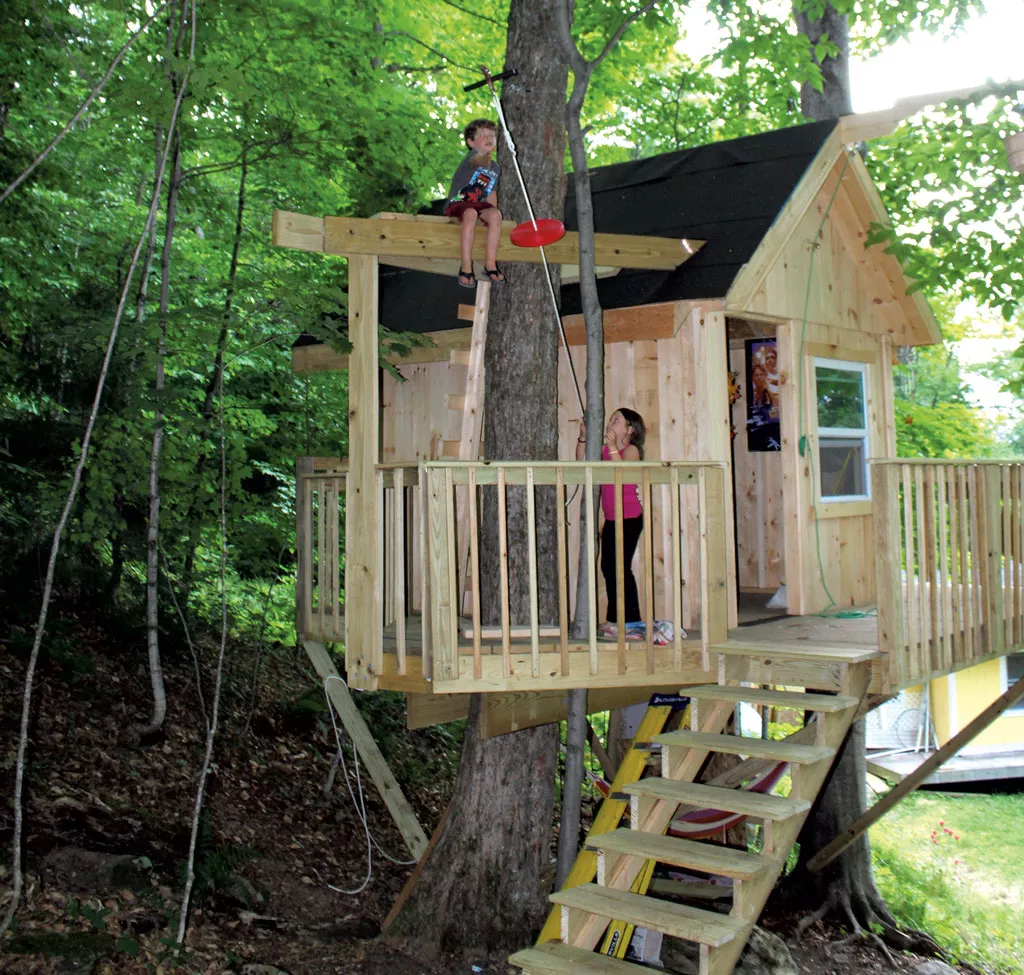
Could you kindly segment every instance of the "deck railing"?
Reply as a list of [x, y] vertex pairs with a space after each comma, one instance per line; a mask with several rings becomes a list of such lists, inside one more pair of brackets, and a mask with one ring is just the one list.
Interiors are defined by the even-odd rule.
[[[374, 675], [423, 677], [451, 691], [459, 681], [499, 680], [511, 687], [521, 678], [579, 677], [583, 686], [599, 676], [605, 681], [617, 674], [670, 676], [690, 665], [695, 648], [707, 664], [707, 646], [726, 639], [728, 611], [724, 466], [698, 463], [495, 463], [433, 462], [422, 465], [377, 465], [376, 542], [372, 560], [361, 561], [373, 567], [373, 606], [353, 606], [345, 598], [347, 464], [342, 459], [302, 458], [297, 462], [297, 631], [304, 637], [344, 642]], [[591, 560], [587, 560], [585, 588], [589, 605], [597, 609], [599, 598], [596, 489], [614, 484], [621, 509], [621, 485], [637, 483], [646, 516], [637, 559], [645, 629], [639, 642], [628, 641], [620, 623], [615, 642], [599, 642], [596, 610], [584, 638], [573, 640], [569, 628], [574, 605], [575, 535], [568, 523], [583, 505]], [[481, 527], [484, 510], [496, 512], [499, 619], [489, 627], [481, 609]], [[555, 619], [543, 620], [537, 552], [538, 532], [555, 530], [557, 595]], [[525, 619], [513, 619], [509, 558], [527, 568], [528, 608]], [[505, 523], [509, 491], [525, 493], [525, 537], [513, 537]], [[661, 575], [665, 596], [657, 610], [674, 625], [668, 647], [655, 645], [655, 575]], [[683, 638], [683, 627], [692, 625], [691, 607], [684, 599], [687, 586], [700, 586], [700, 643]], [[348, 646], [348, 618], [373, 619], [373, 646]], [[537, 524], [537, 492], [554, 492], [555, 525]], [[621, 556], [616, 567], [619, 621], [624, 618]], [[655, 555], [653, 513], [658, 513], [664, 547]], [[616, 551], [622, 551], [620, 520]]]
[[1024, 644], [1024, 520], [1024, 465], [994, 461], [907, 460], [875, 461], [872, 466], [880, 650], [887, 654], [888, 687], [901, 688], [1005, 653]]

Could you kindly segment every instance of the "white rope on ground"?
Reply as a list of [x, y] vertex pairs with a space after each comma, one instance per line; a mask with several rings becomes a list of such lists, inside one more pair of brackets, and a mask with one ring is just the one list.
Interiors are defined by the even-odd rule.
[[[585, 416], [586, 412], [578, 380], [569, 349], [565, 332], [552, 282], [550, 269], [547, 260], [544, 246], [540, 244], [539, 249], [552, 306], [558, 326], [570, 373], [581, 412]], [[517, 151], [503, 112], [501, 104], [489, 75], [487, 79], [499, 121], [512, 157], [513, 164], [527, 208], [531, 224], [537, 230], [537, 224], [532, 205], [518, 162]]]
[[324, 691], [327, 702], [342, 772], [353, 806], [363, 827], [366, 839], [367, 859], [366, 875], [359, 886], [350, 890], [328, 883], [327, 887], [336, 892], [351, 896], [361, 893], [369, 884], [373, 874], [373, 847], [387, 860], [397, 865], [406, 866], [414, 865], [418, 860], [401, 860], [391, 856], [382, 848], [370, 830], [365, 802], [365, 795], [361, 781], [359, 755], [354, 743], [352, 744], [355, 768], [356, 789], [354, 793], [349, 777], [334, 707], [327, 690], [330, 680], [340, 681], [348, 690], [348, 685], [340, 675], [330, 674], [324, 679]]

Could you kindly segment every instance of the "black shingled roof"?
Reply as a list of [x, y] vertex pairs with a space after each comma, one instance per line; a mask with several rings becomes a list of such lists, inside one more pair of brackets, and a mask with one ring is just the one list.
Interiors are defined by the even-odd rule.
[[[616, 277], [598, 281], [602, 307], [615, 308], [676, 300], [724, 297], [743, 264], [749, 260], [837, 122], [833, 119], [594, 169], [591, 174], [597, 232], [706, 239], [705, 247], [675, 271], [622, 270]], [[440, 275], [382, 266], [380, 272], [380, 322], [392, 330], [439, 331], [456, 327], [452, 307], [469, 294], [451, 279]], [[580, 312], [579, 286], [569, 285], [562, 288], [562, 313]], [[565, 224], [569, 230], [576, 230], [576, 211], [571, 178], [566, 198]]]

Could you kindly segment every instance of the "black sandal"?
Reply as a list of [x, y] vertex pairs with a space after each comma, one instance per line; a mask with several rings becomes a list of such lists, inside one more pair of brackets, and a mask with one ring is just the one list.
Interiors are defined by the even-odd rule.
[[465, 288], [476, 288], [477, 280], [472, 270], [468, 271], [459, 270], [458, 277], [458, 285]]
[[485, 267], [484, 272], [491, 283], [497, 285], [505, 282], [506, 279], [502, 272], [496, 267], [492, 269], [489, 269]]

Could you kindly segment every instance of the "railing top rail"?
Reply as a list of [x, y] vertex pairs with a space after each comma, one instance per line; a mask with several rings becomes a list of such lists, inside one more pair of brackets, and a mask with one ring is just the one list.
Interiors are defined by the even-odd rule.
[[726, 468], [725, 462], [716, 461], [623, 461], [529, 460], [485, 460], [481, 461], [424, 461], [421, 465], [427, 468], [451, 468], [456, 470], [461, 468], [494, 469], [501, 467], [508, 469], [519, 469], [547, 467], [560, 467], [566, 469], [583, 469], [599, 465], [611, 468], [621, 467], [625, 470], [634, 471], [646, 468], [652, 470], [667, 469], [692, 470]]
[[869, 460], [870, 464], [877, 466], [1024, 466], [1024, 458], [1008, 458], [1004, 459], [992, 458], [965, 459], [960, 458], [874, 458]]

